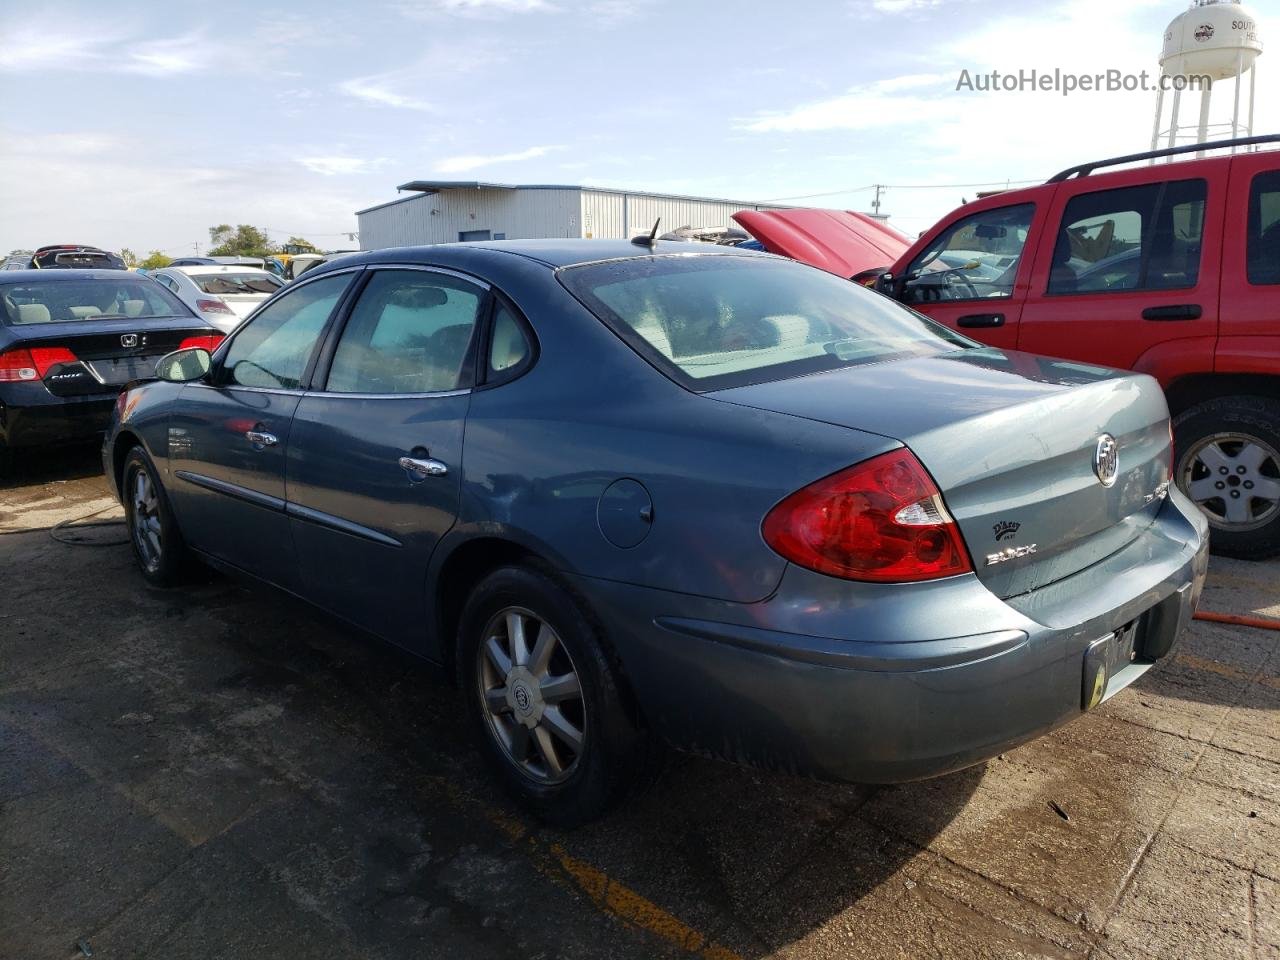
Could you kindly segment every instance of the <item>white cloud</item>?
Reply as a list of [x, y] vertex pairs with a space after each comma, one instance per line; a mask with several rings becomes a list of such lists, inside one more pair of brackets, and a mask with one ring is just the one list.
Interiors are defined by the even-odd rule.
[[[954, 90], [955, 77], [942, 74], [908, 74], [854, 87], [844, 94], [799, 105], [789, 110], [762, 113], [753, 118], [737, 122], [737, 127], [751, 132], [808, 132], [832, 130], [861, 130], [917, 124], [946, 116], [954, 111], [956, 105], [941, 98]], [[916, 93], [903, 95], [906, 90], [931, 92], [932, 98]]]
[[80, 31], [68, 30], [65, 23], [28, 27], [8, 32], [0, 52], [0, 71], [15, 73], [54, 71], [132, 73], [150, 76], [166, 76], [198, 71], [206, 68], [217, 55], [218, 49], [197, 33], [146, 41], [138, 41], [118, 31], [104, 30]]
[[311, 171], [326, 176], [344, 175], [368, 172], [378, 168], [388, 161], [384, 158], [366, 158], [342, 156], [317, 156], [300, 158], [298, 162]]
[[490, 19], [504, 16], [558, 11], [560, 7], [549, 0], [407, 0], [396, 5], [396, 9], [402, 14], [412, 19], [425, 20], [443, 15]]
[[353, 78], [338, 84], [338, 90], [342, 93], [377, 105], [421, 111], [430, 111], [434, 108], [430, 103], [414, 96], [397, 92], [395, 76], [387, 74]]
[[549, 146], [535, 146], [522, 151], [502, 154], [482, 155], [477, 154], [454, 156], [440, 161], [434, 166], [437, 172], [450, 174], [463, 173], [486, 166], [524, 161], [541, 157], [551, 152], [564, 149], [560, 144]]
[[932, 9], [941, 6], [944, 0], [871, 0], [870, 6], [874, 11], [886, 14], [894, 14]]

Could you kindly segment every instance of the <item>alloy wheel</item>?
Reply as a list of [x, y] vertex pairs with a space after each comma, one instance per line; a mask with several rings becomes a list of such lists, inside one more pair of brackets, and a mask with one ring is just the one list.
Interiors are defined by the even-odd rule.
[[586, 735], [586, 711], [579, 674], [570, 654], [550, 624], [526, 608], [508, 607], [495, 614], [486, 626], [483, 639], [477, 651], [478, 695], [489, 729], [506, 756], [525, 776], [543, 785], [562, 783], [572, 774], [583, 754]]
[[1248, 434], [1224, 433], [1205, 437], [1183, 457], [1179, 485], [1205, 513], [1213, 524], [1235, 530], [1251, 530], [1267, 524], [1280, 512], [1280, 454], [1269, 443]]
[[161, 528], [159, 499], [155, 485], [146, 470], [138, 469], [134, 474], [131, 494], [132, 508], [132, 536], [144, 566], [149, 572], [158, 569], [162, 558]]

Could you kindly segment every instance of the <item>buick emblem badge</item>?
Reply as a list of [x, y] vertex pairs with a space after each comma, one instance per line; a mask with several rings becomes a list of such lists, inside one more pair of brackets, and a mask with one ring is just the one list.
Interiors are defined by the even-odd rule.
[[1118, 474], [1118, 444], [1114, 437], [1109, 434], [1104, 434], [1098, 439], [1094, 459], [1094, 472], [1104, 487], [1110, 487], [1115, 484]]
[[131, 347], [137, 347], [139, 338], [137, 334], [124, 334], [120, 339], [122, 347], [128, 348]]

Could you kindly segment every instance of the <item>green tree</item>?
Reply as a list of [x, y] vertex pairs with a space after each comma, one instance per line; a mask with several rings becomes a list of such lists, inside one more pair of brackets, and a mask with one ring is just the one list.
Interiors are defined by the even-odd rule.
[[233, 228], [226, 223], [209, 228], [211, 247], [207, 253], [212, 256], [267, 256], [276, 251], [265, 230], [246, 224], [240, 224]]
[[135, 265], [142, 268], [150, 270], [159, 269], [168, 266], [171, 262], [171, 258], [157, 250], [152, 250], [145, 259]]
[[120, 255], [126, 266], [132, 268], [139, 265], [138, 259], [135, 253], [130, 248], [121, 248]]

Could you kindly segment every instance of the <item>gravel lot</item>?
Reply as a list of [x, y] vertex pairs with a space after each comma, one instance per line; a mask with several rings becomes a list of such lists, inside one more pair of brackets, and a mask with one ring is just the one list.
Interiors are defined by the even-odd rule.
[[[1280, 633], [1197, 622], [1173, 659], [1071, 726], [972, 770], [928, 783], [873, 789], [819, 784], [678, 756], [655, 787], [605, 821], [570, 834], [536, 825], [494, 790], [474, 750], [453, 692], [436, 673], [280, 594], [214, 576], [184, 591], [146, 589], [125, 545], [73, 546], [53, 541], [49, 527], [101, 508], [118, 517], [91, 450], [37, 460], [0, 495], [0, 959], [54, 958], [443, 957], [582, 958], [937, 957], [1280, 958]], [[1204, 607], [1225, 612], [1280, 616], [1280, 565], [1213, 561]], [[62, 532], [90, 541], [119, 541], [119, 526]]]

